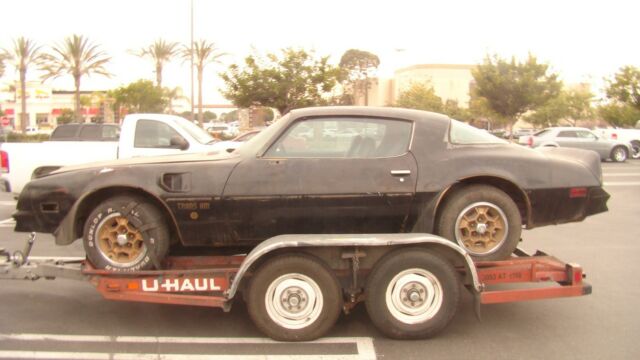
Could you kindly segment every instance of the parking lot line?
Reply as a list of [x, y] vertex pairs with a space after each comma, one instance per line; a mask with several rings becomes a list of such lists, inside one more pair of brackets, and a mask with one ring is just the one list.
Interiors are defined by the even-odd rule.
[[[153, 359], [183, 359], [188, 360], [211, 359], [282, 359], [295, 360], [318, 359], [336, 360], [340, 359], [367, 360], [376, 358], [375, 350], [372, 338], [364, 337], [333, 337], [307, 342], [300, 342], [294, 344], [328, 345], [333, 344], [356, 344], [357, 354], [324, 354], [320, 353], [308, 354], [263, 354], [259, 355], [249, 354], [196, 354], [162, 353], [114, 352], [81, 352], [82, 345], [78, 345], [79, 352], [56, 351], [52, 349], [34, 351], [21, 349], [0, 351], [0, 359], [10, 358], [29, 359]], [[191, 337], [118, 336], [94, 335], [26, 334], [0, 334], [0, 342], [17, 342], [22, 344], [35, 342], [44, 343], [55, 349], [56, 343], [95, 343], [174, 344], [196, 344], [239, 345], [246, 349], [246, 345], [277, 345], [288, 344], [265, 338]]]
[[623, 181], [617, 182], [611, 182], [605, 181], [604, 183], [604, 187], [626, 186], [640, 186], [640, 181], [622, 182]]

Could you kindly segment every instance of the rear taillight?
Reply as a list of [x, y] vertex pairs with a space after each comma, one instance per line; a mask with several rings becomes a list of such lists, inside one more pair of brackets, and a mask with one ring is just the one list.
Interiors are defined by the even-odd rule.
[[574, 188], [570, 188], [569, 194], [569, 198], [581, 198], [586, 197], [588, 192], [587, 188], [583, 187], [576, 187]]
[[7, 152], [5, 151], [0, 150], [0, 158], [1, 172], [5, 173], [9, 173], [9, 157]]
[[617, 133], [613, 133], [612, 132], [611, 137], [613, 140], [617, 140], [618, 138], [618, 137]]
[[534, 146], [533, 145], [533, 137], [531, 136], [529, 136], [527, 141], [527, 145], [530, 147]]

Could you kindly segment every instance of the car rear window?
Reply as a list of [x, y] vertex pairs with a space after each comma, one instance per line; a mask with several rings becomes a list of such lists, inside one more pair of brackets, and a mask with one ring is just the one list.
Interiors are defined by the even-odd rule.
[[504, 144], [508, 142], [493, 135], [486, 131], [456, 120], [452, 119], [450, 128], [449, 137], [451, 143], [456, 144]]
[[67, 124], [65, 125], [61, 125], [56, 128], [53, 132], [51, 136], [51, 140], [55, 140], [64, 139], [74, 138], [78, 130], [79, 124]]
[[101, 139], [101, 128], [97, 125], [86, 125], [81, 128], [79, 136], [80, 140], [91, 141], [96, 141]]

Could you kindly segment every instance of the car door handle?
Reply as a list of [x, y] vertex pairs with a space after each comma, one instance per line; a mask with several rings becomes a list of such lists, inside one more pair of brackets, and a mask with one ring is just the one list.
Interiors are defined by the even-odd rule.
[[411, 170], [392, 170], [390, 171], [391, 175], [396, 176], [407, 176], [411, 174]]

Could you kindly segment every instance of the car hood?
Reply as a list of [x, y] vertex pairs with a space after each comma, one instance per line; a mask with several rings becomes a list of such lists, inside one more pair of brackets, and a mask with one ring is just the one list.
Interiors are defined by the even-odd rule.
[[61, 168], [48, 174], [51, 175], [81, 170], [87, 170], [97, 168], [107, 168], [131, 166], [135, 165], [150, 164], [167, 163], [178, 162], [182, 163], [189, 162], [212, 161], [221, 160], [237, 157], [239, 154], [232, 154], [225, 151], [210, 151], [210, 152], [169, 155], [155, 156], [137, 157], [131, 158], [97, 162], [76, 165], [66, 166]]

